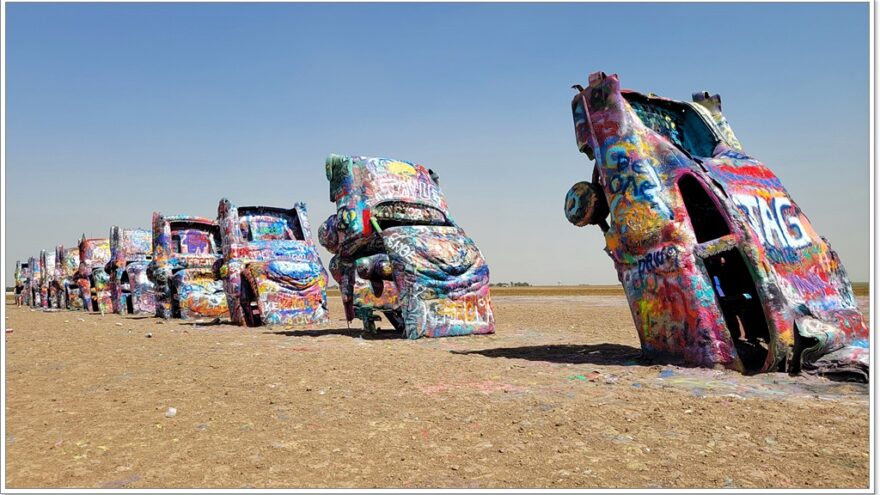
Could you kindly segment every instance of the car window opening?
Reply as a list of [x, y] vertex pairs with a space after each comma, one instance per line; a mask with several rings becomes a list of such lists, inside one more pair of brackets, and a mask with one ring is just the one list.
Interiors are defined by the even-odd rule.
[[701, 183], [693, 175], [685, 174], [678, 182], [678, 188], [684, 204], [698, 243], [703, 243], [731, 234], [729, 226], [724, 216]]

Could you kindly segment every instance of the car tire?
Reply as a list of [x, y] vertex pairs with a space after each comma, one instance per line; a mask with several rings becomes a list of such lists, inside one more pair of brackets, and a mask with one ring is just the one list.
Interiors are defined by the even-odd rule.
[[576, 226], [581, 227], [588, 225], [600, 225], [609, 214], [609, 208], [603, 191], [593, 183], [586, 181], [582, 181], [573, 185], [566, 195], [564, 208], [566, 217], [569, 222]]

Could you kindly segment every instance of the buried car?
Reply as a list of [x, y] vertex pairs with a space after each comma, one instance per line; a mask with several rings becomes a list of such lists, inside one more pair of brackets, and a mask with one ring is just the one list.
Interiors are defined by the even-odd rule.
[[697, 92], [690, 103], [620, 89], [618, 76], [593, 73], [586, 88], [578, 87], [572, 106], [577, 146], [595, 162], [591, 181], [574, 184], [565, 200], [565, 214], [576, 226], [597, 225], [603, 230], [607, 249], [625, 291], [645, 357], [709, 367], [718, 365], [748, 373], [785, 370], [791, 373], [810, 372], [845, 379], [868, 380], [868, 329], [859, 311], [844, 267], [826, 239], [819, 236], [772, 170], [745, 152], [721, 111], [720, 96]]
[[191, 216], [165, 216], [155, 211], [152, 221], [152, 258], [147, 273], [150, 281], [154, 283], [156, 315], [166, 319], [173, 317], [198, 320], [219, 318], [227, 313], [227, 301], [222, 282], [214, 277], [212, 268], [219, 255], [220, 236], [218, 224], [210, 219]]
[[432, 337], [490, 333], [494, 331], [494, 316], [489, 290], [489, 269], [479, 249], [450, 216], [436, 174], [420, 165], [394, 159], [330, 155], [326, 162], [326, 172], [330, 185], [330, 199], [336, 203], [337, 213], [328, 218], [319, 230], [319, 240], [334, 256], [330, 263], [330, 271], [340, 287], [347, 320], [361, 319], [367, 332], [374, 332], [377, 317], [372, 311], [382, 311], [394, 327], [409, 338]]
[[110, 257], [109, 238], [86, 238], [84, 234], [78, 245], [78, 250], [80, 262], [78, 269], [72, 279], [77, 286], [83, 310], [104, 313], [112, 312], [112, 303], [108, 286], [109, 276], [104, 268]]
[[79, 255], [79, 248], [75, 247], [66, 249], [60, 244], [56, 249], [56, 283], [59, 287], [59, 307], [74, 310], [83, 310], [83, 300], [80, 294], [79, 287], [74, 279], [78, 271], [80, 262]]
[[150, 262], [152, 250], [152, 237], [150, 231], [143, 229], [122, 229], [117, 226], [112, 226], [110, 232], [110, 260], [104, 268], [110, 277], [108, 285], [111, 296], [112, 308], [114, 313], [123, 314], [154, 314], [156, 309], [153, 283], [147, 278], [147, 269]]
[[305, 203], [296, 203], [291, 210], [264, 206], [236, 206], [224, 197], [218, 207], [218, 221], [220, 228], [223, 260], [216, 267], [217, 275], [224, 283], [231, 320], [235, 324], [251, 326], [265, 325], [289, 325], [310, 326], [328, 321], [326, 287], [328, 278], [311, 235]]
[[55, 250], [41, 250], [40, 255], [40, 271], [41, 275], [40, 284], [41, 307], [45, 308], [57, 308], [57, 293], [55, 285], [55, 278], [56, 274], [55, 265]]
[[27, 272], [28, 276], [26, 286], [28, 293], [27, 299], [28, 301], [28, 305], [32, 307], [40, 307], [42, 304], [40, 289], [41, 272], [39, 256], [37, 257], [30, 257], [27, 264], [29, 268]]

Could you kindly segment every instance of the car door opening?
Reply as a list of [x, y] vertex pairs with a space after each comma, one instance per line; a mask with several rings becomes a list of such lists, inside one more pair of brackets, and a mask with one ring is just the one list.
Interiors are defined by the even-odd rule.
[[732, 341], [747, 373], [760, 371], [766, 361], [770, 342], [770, 333], [768, 323], [755, 285], [749, 269], [741, 253], [735, 248], [705, 258], [704, 263], [713, 287]]

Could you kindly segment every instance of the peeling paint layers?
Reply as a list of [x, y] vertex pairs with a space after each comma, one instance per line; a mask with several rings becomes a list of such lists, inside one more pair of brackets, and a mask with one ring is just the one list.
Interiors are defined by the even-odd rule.
[[362, 320], [367, 331], [375, 331], [376, 311], [382, 311], [393, 325], [408, 338], [433, 337], [487, 333], [494, 332], [494, 316], [488, 287], [489, 271], [482, 255], [473, 242], [450, 216], [436, 174], [420, 165], [393, 159], [331, 155], [327, 160], [326, 171], [330, 186], [330, 199], [336, 203], [337, 213], [326, 220], [319, 230], [319, 240], [334, 256], [330, 263], [330, 271], [339, 284], [348, 321], [357, 318]]
[[178, 317], [184, 319], [210, 319], [224, 317], [228, 310], [222, 282], [214, 277], [212, 267], [219, 258], [219, 228], [216, 222], [205, 218], [189, 216], [165, 216], [155, 211], [152, 222], [152, 259], [147, 269], [148, 278], [154, 284], [156, 316], [163, 318]]
[[747, 372], [787, 369], [792, 372], [806, 371], [866, 380], [868, 367], [868, 329], [860, 315], [842, 264], [828, 242], [819, 236], [778, 179], [765, 165], [745, 153], [721, 111], [720, 96], [697, 92], [691, 102], [682, 102], [620, 89], [617, 76], [597, 72], [571, 102], [578, 148], [595, 160], [592, 182], [577, 183], [566, 197], [565, 214], [574, 225], [598, 224], [605, 234], [606, 252], [611, 256], [628, 299], [643, 351], [648, 356], [703, 366], [721, 365]]
[[111, 257], [105, 268], [109, 278], [108, 286], [111, 294], [113, 312], [120, 314], [154, 314], [156, 310], [154, 288], [153, 283], [147, 278], [147, 270], [151, 258], [152, 248], [152, 236], [150, 231], [143, 229], [122, 229], [117, 226], [112, 226], [110, 233], [110, 243]]
[[308, 327], [329, 321], [326, 295], [327, 275], [311, 236], [306, 204], [297, 202], [291, 210], [262, 206], [237, 207], [227, 199], [222, 199], [218, 207], [218, 221], [221, 233], [223, 259], [217, 274], [224, 280], [231, 320], [235, 323], [248, 326], [267, 325], [292, 325]]

